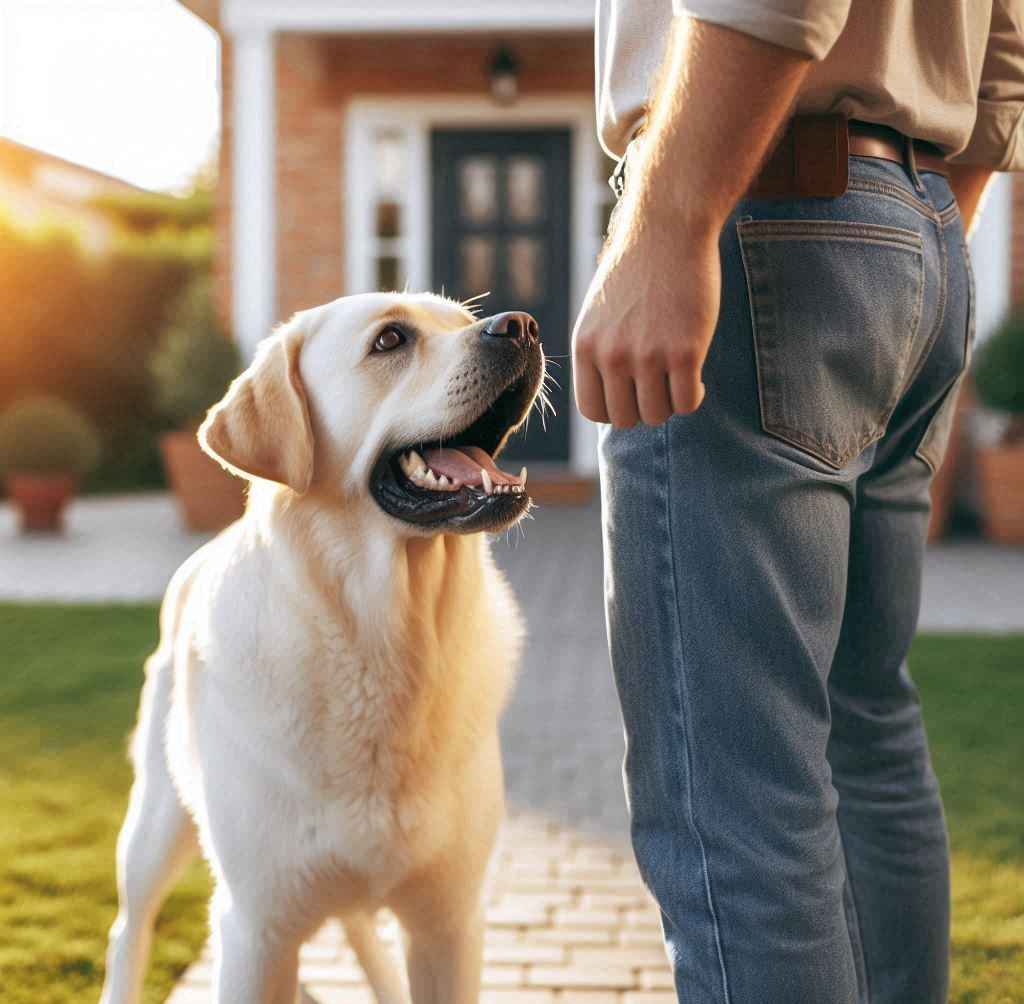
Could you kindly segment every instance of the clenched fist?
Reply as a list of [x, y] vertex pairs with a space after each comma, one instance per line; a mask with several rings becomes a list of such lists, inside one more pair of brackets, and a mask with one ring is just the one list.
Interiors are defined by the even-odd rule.
[[574, 386], [578, 409], [589, 419], [627, 429], [640, 421], [655, 426], [673, 415], [694, 412], [705, 397], [701, 371], [714, 332], [719, 310], [720, 270], [717, 228], [691, 228], [669, 216], [661, 218], [623, 203], [613, 222], [612, 235], [590, 286], [573, 333]]

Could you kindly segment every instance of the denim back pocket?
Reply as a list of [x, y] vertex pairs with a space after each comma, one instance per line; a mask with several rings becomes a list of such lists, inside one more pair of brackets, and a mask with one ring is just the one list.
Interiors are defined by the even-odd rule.
[[964, 242], [962, 248], [967, 274], [967, 321], [963, 352], [963, 361], [959, 373], [954, 376], [950, 385], [943, 395], [940, 402], [928, 424], [915, 454], [930, 467], [933, 473], [937, 472], [942, 464], [951, 437], [959, 394], [970, 364], [975, 336], [975, 306], [976, 294], [975, 281], [969, 251]]
[[910, 229], [853, 222], [743, 219], [737, 225], [750, 299], [762, 427], [765, 432], [798, 448], [837, 470], [844, 466], [882, 436], [901, 394], [916, 343], [924, 289], [924, 260], [921, 236]]

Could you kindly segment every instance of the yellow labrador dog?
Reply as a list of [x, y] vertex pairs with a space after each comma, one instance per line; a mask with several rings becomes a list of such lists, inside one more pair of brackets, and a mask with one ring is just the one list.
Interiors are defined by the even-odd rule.
[[[497, 723], [520, 647], [521, 624], [510, 589], [493, 563], [484, 534], [513, 525], [531, 505], [524, 477], [502, 472], [493, 461], [509, 435], [523, 422], [541, 388], [545, 365], [534, 318], [515, 312], [478, 320], [460, 305], [433, 295], [373, 294], [346, 298], [300, 314], [262, 344], [255, 360], [208, 415], [199, 435], [205, 450], [251, 483], [245, 515], [180, 567], [161, 607], [161, 643], [149, 660], [132, 755], [136, 777], [118, 846], [119, 912], [111, 934], [102, 1004], [138, 1003], [154, 916], [170, 884], [201, 846], [217, 880], [211, 915], [216, 952], [216, 1001], [220, 1004], [295, 1004], [299, 946], [329, 917], [338, 916], [381, 1004], [461, 1004], [477, 1001], [482, 949], [481, 886], [504, 807]], [[376, 937], [374, 915], [381, 906], [393, 910], [405, 934], [406, 980]]]

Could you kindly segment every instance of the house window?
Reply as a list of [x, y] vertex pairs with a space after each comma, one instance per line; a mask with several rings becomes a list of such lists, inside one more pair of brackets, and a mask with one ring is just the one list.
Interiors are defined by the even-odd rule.
[[402, 289], [408, 282], [408, 256], [404, 238], [408, 208], [405, 203], [409, 165], [408, 142], [402, 129], [383, 128], [375, 131], [372, 141], [374, 173], [372, 249], [374, 284], [380, 290]]

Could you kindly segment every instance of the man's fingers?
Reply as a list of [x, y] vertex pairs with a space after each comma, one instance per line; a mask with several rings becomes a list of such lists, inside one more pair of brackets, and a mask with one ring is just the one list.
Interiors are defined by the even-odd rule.
[[636, 380], [636, 394], [640, 417], [645, 424], [653, 426], [662, 424], [672, 415], [673, 411], [668, 375], [661, 366], [639, 373]]
[[595, 422], [608, 422], [609, 418], [605, 402], [604, 389], [600, 374], [594, 365], [579, 355], [574, 362], [574, 383], [577, 406], [583, 416]]
[[602, 377], [609, 420], [616, 428], [629, 428], [638, 424], [640, 417], [635, 388], [631, 374], [623, 371], [608, 372], [607, 366], [602, 373]]
[[698, 367], [673, 370], [669, 376], [673, 411], [677, 414], [686, 414], [696, 411], [700, 406], [704, 398], [705, 390], [701, 377], [701, 371]]

